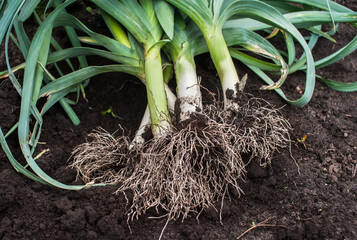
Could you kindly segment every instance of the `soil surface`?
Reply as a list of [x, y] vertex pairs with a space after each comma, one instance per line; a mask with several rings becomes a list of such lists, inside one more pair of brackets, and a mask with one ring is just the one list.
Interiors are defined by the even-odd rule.
[[[264, 98], [277, 107], [281, 107], [284, 115], [291, 122], [291, 152], [297, 163], [291, 158], [289, 149], [283, 149], [276, 154], [270, 167], [261, 168], [258, 163], [253, 162], [249, 165], [247, 179], [241, 184], [245, 194], [239, 197], [233, 190], [226, 199], [222, 212], [222, 223], [217, 211], [212, 208], [203, 212], [197, 220], [194, 215], [183, 221], [169, 222], [162, 239], [235, 239], [251, 227], [266, 220], [270, 226], [256, 227], [240, 239], [357, 239], [357, 109], [357, 93], [342, 93], [331, 90], [321, 83], [317, 82], [313, 99], [306, 107], [298, 108], [286, 105], [275, 93], [258, 90], [262, 83], [251, 73], [237, 63], [241, 76], [247, 71], [249, 78], [245, 91], [258, 97]], [[166, 219], [149, 219], [157, 214], [155, 210], [150, 211], [145, 215], [127, 224], [126, 209], [126, 199], [121, 195], [113, 195], [116, 186], [94, 188], [78, 191], [66, 191], [45, 186], [28, 179], [14, 170], [7, 159], [4, 153], [0, 150], [0, 239], [158, 239]], [[88, 103], [82, 97], [74, 109], [81, 120], [80, 126], [73, 126], [60, 106], [53, 107], [44, 118], [44, 127], [41, 136], [39, 150], [50, 149], [47, 153], [37, 160], [44, 171], [54, 178], [66, 183], [78, 183], [75, 171], [67, 167], [73, 148], [86, 140], [87, 134], [99, 126], [110, 132], [117, 130], [120, 123], [131, 135], [139, 125], [146, 103], [145, 87], [130, 76], [118, 74], [106, 74], [92, 79], [86, 90]], [[18, 121], [20, 98], [8, 79], [0, 81], [0, 125], [5, 133]], [[348, 82], [356, 81], [357, 61], [357, 52], [330, 67], [318, 71], [319, 74], [332, 79]], [[317, 60], [344, 45], [356, 35], [356, 31], [342, 23], [335, 38], [339, 42], [335, 44], [323, 39], [314, 52]], [[202, 79], [203, 85], [215, 91], [219, 81], [207, 54], [197, 58], [198, 72]], [[292, 96], [297, 96], [303, 87], [304, 74], [295, 74], [288, 79], [284, 88]], [[17, 159], [23, 161], [15, 133], [8, 138], [10, 148]], [[18, 52], [12, 50], [10, 56], [13, 66], [21, 62]], [[110, 107], [119, 118], [115, 118], [108, 114], [103, 116], [100, 112]], [[356, 11], [357, 7], [353, 0], [342, 2]], [[1, 51], [1, 70], [5, 69], [3, 45]], [[97, 59], [89, 58], [90, 64], [99, 64]], [[85, 21], [96, 30], [90, 17]], [[297, 141], [307, 135], [304, 145]]]

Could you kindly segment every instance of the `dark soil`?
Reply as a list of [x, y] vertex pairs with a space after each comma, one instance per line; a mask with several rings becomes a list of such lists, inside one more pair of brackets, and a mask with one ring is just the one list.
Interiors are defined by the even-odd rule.
[[[245, 91], [258, 97], [262, 97], [277, 107], [281, 107], [284, 115], [291, 123], [292, 154], [300, 168], [300, 175], [294, 161], [290, 156], [289, 149], [281, 150], [272, 161], [272, 165], [266, 168], [260, 168], [258, 163], [252, 162], [248, 168], [248, 176], [242, 186], [245, 194], [239, 197], [232, 191], [226, 199], [222, 213], [222, 225], [218, 213], [213, 207], [203, 212], [197, 221], [194, 215], [183, 221], [170, 222], [162, 239], [235, 239], [252, 226], [270, 218], [271, 227], [259, 227], [247, 233], [242, 239], [357, 239], [357, 134], [357, 93], [342, 93], [331, 90], [318, 82], [313, 99], [307, 106], [300, 108], [288, 106], [274, 93], [258, 90], [262, 83], [249, 71], [249, 78]], [[148, 219], [153, 216], [158, 216], [155, 210], [151, 211], [130, 223], [131, 232], [127, 224], [126, 212], [127, 208], [124, 196], [113, 194], [117, 187], [100, 187], [79, 191], [66, 191], [45, 186], [28, 179], [14, 170], [7, 159], [4, 153], [0, 150], [0, 239], [157, 239], [165, 223], [165, 219]], [[40, 150], [49, 148], [50, 152], [42, 156], [38, 161], [43, 170], [56, 179], [68, 183], [76, 183], [76, 173], [67, 166], [72, 151], [75, 146], [86, 141], [87, 134], [99, 126], [111, 132], [117, 130], [120, 123], [129, 132], [134, 133], [139, 124], [146, 105], [145, 87], [131, 76], [116, 74], [107, 74], [93, 79], [86, 90], [88, 103], [82, 99], [74, 108], [82, 122], [79, 126], [73, 126], [60, 106], [56, 106], [45, 115]], [[20, 98], [8, 80], [0, 80], [0, 125], [5, 133], [18, 120]], [[349, 82], [355, 81], [357, 53], [353, 54], [332, 66], [319, 71], [318, 73], [331, 79]], [[322, 39], [315, 53], [317, 58], [325, 56], [333, 49], [337, 49], [357, 34], [351, 28], [341, 25], [336, 37], [338, 44], [334, 44]], [[202, 78], [203, 85], [214, 91], [218, 81], [212, 65], [207, 61], [209, 55], [197, 58], [199, 74]], [[288, 78], [285, 89], [292, 95], [298, 95], [298, 86], [303, 89], [301, 73]], [[23, 159], [14, 133], [8, 140], [15, 157], [19, 160]], [[118, 117], [117, 119], [108, 114], [104, 116], [100, 112], [110, 107]], [[14, 50], [11, 57], [13, 64], [19, 64], [22, 60]], [[343, 1], [353, 9], [357, 10], [355, 1]], [[3, 49], [1, 47], [1, 71], [5, 68]], [[298, 142], [306, 134], [305, 146]], [[97, 59], [90, 59], [91, 64], [98, 64]], [[239, 66], [241, 76], [246, 69]]]

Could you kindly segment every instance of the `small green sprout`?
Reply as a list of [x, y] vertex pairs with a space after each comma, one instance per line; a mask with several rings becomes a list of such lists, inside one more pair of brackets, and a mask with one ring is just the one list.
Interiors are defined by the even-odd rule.
[[307, 149], [306, 138], [307, 140], [307, 135], [304, 135], [301, 139], [297, 138], [297, 140], [298, 142], [296, 143], [301, 143], [304, 147], [306, 149]]
[[90, 6], [86, 7], [86, 11], [90, 13], [94, 12], [93, 11], [92, 7], [88, 7]]
[[112, 106], [110, 106], [107, 110], [101, 111], [101, 113], [103, 116], [107, 114], [109, 114], [115, 118], [119, 118], [113, 111]]

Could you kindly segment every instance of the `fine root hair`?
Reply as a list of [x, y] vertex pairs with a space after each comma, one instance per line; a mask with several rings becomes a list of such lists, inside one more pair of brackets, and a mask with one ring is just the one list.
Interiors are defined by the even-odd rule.
[[[129, 150], [130, 143], [130, 139], [124, 135], [124, 130], [120, 127], [116, 133], [111, 134], [102, 128], [98, 128], [88, 135], [91, 140], [76, 147], [72, 153], [73, 161], [71, 165], [77, 172], [77, 178], [80, 177], [87, 183], [92, 182], [96, 182], [113, 184], [124, 180], [133, 170], [133, 159], [135, 159], [135, 150]], [[113, 137], [118, 133], [119, 137]]]

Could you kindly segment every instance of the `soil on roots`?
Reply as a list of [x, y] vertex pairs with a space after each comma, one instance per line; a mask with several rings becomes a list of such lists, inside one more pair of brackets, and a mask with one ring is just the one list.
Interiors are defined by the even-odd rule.
[[[219, 220], [218, 208], [211, 207], [202, 212], [198, 221], [193, 217], [189, 217], [183, 222], [174, 220], [168, 224], [163, 239], [234, 239], [253, 225], [272, 217], [270, 224], [283, 225], [288, 228], [273, 227], [257, 228], [245, 235], [242, 239], [355, 239], [357, 235], [357, 175], [357, 135], [357, 93], [341, 93], [328, 89], [325, 85], [318, 83], [312, 100], [307, 106], [300, 108], [288, 106], [274, 93], [258, 90], [263, 83], [248, 71], [249, 77], [245, 91], [266, 100], [278, 108], [283, 107], [281, 111], [291, 124], [292, 153], [300, 167], [300, 176], [288, 149], [274, 155], [269, 166], [262, 168], [253, 160], [248, 168], [248, 178], [240, 185], [245, 194], [238, 197], [237, 190], [229, 189], [229, 196], [222, 209], [222, 226]], [[72, 192], [48, 187], [32, 181], [16, 172], [8, 161], [4, 153], [0, 150], [0, 238], [5, 239], [157, 239], [167, 219], [148, 219], [148, 216], [161, 216], [163, 212], [157, 213], [155, 209], [150, 209], [137, 220], [131, 223], [131, 232], [128, 227], [126, 214], [128, 207], [124, 195], [113, 195], [119, 186], [101, 187]], [[45, 144], [40, 145], [38, 150], [51, 149], [45, 154], [36, 161], [50, 176], [67, 183], [76, 183], [76, 172], [67, 166], [74, 147], [84, 142], [90, 132], [100, 126], [112, 134], [118, 128], [118, 124], [125, 127], [126, 133], [134, 132], [140, 124], [141, 117], [145, 110], [145, 88], [126, 75], [106, 74], [92, 80], [86, 91], [89, 103], [81, 99], [75, 110], [82, 121], [81, 125], [74, 127], [60, 107], [56, 106], [48, 112], [44, 119], [44, 127], [40, 141]], [[20, 99], [9, 80], [0, 80], [0, 125], [5, 133], [18, 121]], [[331, 79], [349, 82], [355, 81], [357, 52], [330, 67], [319, 70], [318, 74]], [[336, 45], [323, 38], [316, 51], [317, 59], [326, 56], [332, 49], [336, 50], [355, 36], [355, 30], [339, 24], [340, 33], [333, 37], [338, 41]], [[198, 72], [205, 87], [219, 96], [216, 87], [219, 81], [207, 55], [197, 58]], [[298, 74], [288, 78], [283, 89], [291, 95], [299, 95], [303, 86], [304, 74]], [[10, 148], [17, 159], [23, 161], [16, 137], [13, 135], [8, 138]], [[99, 114], [111, 106], [118, 118]], [[23, 61], [17, 58], [20, 54], [13, 49], [11, 57], [14, 65]], [[354, 1], [340, 1], [353, 9], [357, 10]], [[98, 59], [89, 59], [92, 64], [98, 64]], [[243, 66], [239, 66], [241, 76], [245, 70]], [[299, 142], [305, 135], [307, 136], [304, 144]], [[1, 69], [6, 68], [2, 60], [0, 64]], [[129, 192], [127, 198], [133, 198]], [[205, 101], [209, 100], [206, 94]]]

